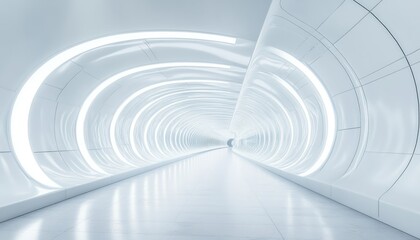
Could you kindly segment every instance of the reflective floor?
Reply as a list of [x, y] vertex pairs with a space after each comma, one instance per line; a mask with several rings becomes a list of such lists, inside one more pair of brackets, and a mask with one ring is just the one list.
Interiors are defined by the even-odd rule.
[[340, 240], [377, 239], [416, 239], [399, 231], [321, 196], [270, 173], [255, 165], [232, 154], [225, 149], [202, 154], [83, 195], [0, 224], [0, 239], [44, 240], [53, 239], [83, 239], [160, 240], [167, 239], [186, 240], [293, 239], [317, 240], [336, 239]]

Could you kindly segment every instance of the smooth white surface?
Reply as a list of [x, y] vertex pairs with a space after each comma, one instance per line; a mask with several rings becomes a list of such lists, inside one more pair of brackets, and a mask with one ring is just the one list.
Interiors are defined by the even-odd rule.
[[[363, 77], [403, 57], [403, 56], [398, 46], [383, 26], [371, 15], [367, 15], [342, 38], [335, 44], [339, 51], [343, 53], [358, 76], [359, 77]], [[388, 49], [385, 52], [384, 49]]]
[[[412, 153], [415, 146], [417, 135], [417, 131], [412, 131], [419, 125], [418, 114], [418, 107], [415, 86], [409, 69], [404, 69], [381, 79], [364, 86], [368, 104], [370, 110], [369, 115], [370, 119], [369, 124], [369, 139], [367, 147], [367, 151], [379, 152], [402, 153]], [[393, 126], [399, 126], [397, 129]]]
[[[312, 27], [316, 28], [330, 16], [332, 12], [340, 6], [345, 0], [325, 0], [321, 2], [318, 2], [310, 0], [302, 0], [297, 3], [293, 0], [283, 0], [279, 2], [281, 6], [284, 10], [300, 20], [309, 23]], [[317, 14], [310, 14], [313, 12], [317, 12]]]
[[239, 240], [262, 239], [272, 240], [323, 239], [356, 240], [415, 239], [408, 235], [288, 181], [261, 168], [233, 154], [227, 148], [198, 155], [68, 200], [0, 224], [0, 238], [9, 240], [90, 239], [184, 239], [205, 240], [228, 239]]
[[313, 63], [310, 65], [313, 70], [323, 82], [327, 88], [329, 93], [333, 96], [340, 93], [350, 90], [353, 88], [352, 84], [346, 71], [342, 65], [337, 61], [336, 56], [329, 52], [327, 52], [319, 58]]
[[357, 3], [351, 0], [347, 0], [342, 3], [322, 24], [317, 30], [330, 41], [334, 43], [338, 40], [360, 21], [367, 13], [367, 11], [359, 6]]
[[337, 117], [337, 130], [343, 129], [354, 128], [361, 126], [360, 119], [359, 105], [358, 105], [356, 93], [353, 91], [346, 91], [346, 92], [336, 95], [333, 99], [336, 111]]
[[418, 16], [418, 9], [420, 9], [420, 2], [415, 0], [405, 0], [402, 2], [397, 2], [390, 0], [382, 0], [378, 6], [374, 8], [373, 13], [376, 14], [387, 27], [393, 33], [400, 43], [402, 47], [406, 52], [408, 54], [412, 53], [420, 48], [420, 44], [418, 40], [420, 37], [420, 29], [417, 27], [420, 23], [420, 19]]

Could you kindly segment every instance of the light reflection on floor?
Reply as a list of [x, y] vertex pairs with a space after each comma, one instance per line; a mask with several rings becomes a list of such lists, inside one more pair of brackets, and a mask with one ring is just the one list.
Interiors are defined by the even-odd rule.
[[127, 240], [131, 239], [154, 240], [172, 239], [177, 240], [210, 240], [291, 239], [320, 240], [335, 239], [339, 240], [378, 239], [416, 239], [399, 231], [272, 174], [232, 154], [226, 148], [193, 157], [176, 163], [109, 186], [0, 224], [0, 239], [10, 240], [17, 239], [21, 240], [75, 239], [79, 240], [98, 239], [104, 240], [113, 239]]

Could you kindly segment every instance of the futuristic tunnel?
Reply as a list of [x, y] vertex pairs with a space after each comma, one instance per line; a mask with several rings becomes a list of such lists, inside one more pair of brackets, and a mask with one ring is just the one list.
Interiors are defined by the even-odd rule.
[[[420, 179], [419, 120], [420, 108], [418, 82], [420, 78], [420, 0], [198, 0], [36, 1], [2, 1], [0, 9], [1, 36], [0, 93], [0, 239], [319, 239], [413, 239], [420, 236]], [[93, 221], [89, 214], [99, 214], [110, 210], [108, 221], [98, 233], [93, 230], [100, 220]], [[252, 215], [253, 204], [265, 213]], [[147, 219], [137, 219], [142, 211], [150, 214]]]

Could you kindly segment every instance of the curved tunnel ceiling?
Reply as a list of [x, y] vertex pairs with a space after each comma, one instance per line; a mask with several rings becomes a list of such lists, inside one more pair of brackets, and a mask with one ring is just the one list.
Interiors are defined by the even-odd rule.
[[[106, 108], [111, 114], [100, 118], [107, 118], [107, 126], [97, 130], [102, 132], [101, 137], [107, 139], [114, 156], [113, 163], [125, 168], [129, 167], [134, 168], [144, 165], [143, 161], [151, 162], [167, 160], [159, 156], [165, 154], [170, 156], [185, 155], [205, 148], [212, 144], [220, 144], [227, 135], [227, 120], [231, 117], [233, 108], [240, 85], [240, 79], [246, 71], [241, 62], [235, 62], [235, 53], [231, 52], [233, 60], [229, 59], [229, 49], [242, 48], [236, 46], [237, 39], [218, 35], [188, 32], [141, 32], [102, 38], [83, 43], [67, 50], [46, 62], [28, 79], [15, 100], [11, 116], [11, 141], [18, 161], [27, 175], [41, 184], [52, 187], [61, 186], [46, 174], [38, 162], [31, 146], [29, 134], [31, 130], [20, 126], [30, 126], [30, 114], [37, 92], [42, 92], [42, 88], [48, 87], [49, 77], [59, 78], [67, 69], [63, 68], [58, 76], [53, 73], [64, 64], [68, 63], [83, 67], [83, 58], [90, 58], [89, 55], [95, 56], [95, 61], [87, 63], [95, 65], [102, 61], [108, 60], [116, 64], [124, 58], [141, 51], [139, 40], [147, 40], [153, 43], [154, 39], [160, 40], [167, 39], [172, 44], [176, 43], [181, 44], [189, 41], [224, 50], [225, 62], [230, 62], [230, 65], [210, 62], [167, 62], [135, 65], [135, 61], [129, 62], [136, 67], [125, 69], [126, 65], [119, 65], [125, 70], [115, 73], [102, 80], [87, 74], [79, 79], [72, 77], [69, 87], [68, 101], [80, 101], [80, 109], [77, 113], [75, 129], [64, 129], [75, 133], [64, 132], [64, 134], [76, 136], [77, 148], [81, 155], [79, 161], [89, 174], [98, 176], [116, 173], [112, 168], [103, 165], [90, 151], [87, 134], [88, 116], [98, 108]], [[136, 130], [140, 116], [131, 116], [135, 113], [147, 115], [148, 122], [141, 121], [144, 126], [138, 135], [143, 135], [141, 146], [123, 144], [125, 133], [130, 128], [130, 143], [136, 143]], [[157, 134], [159, 138], [170, 138], [172, 148], [150, 147], [148, 136]], [[161, 130], [166, 126], [160, 122], [166, 118], [174, 118], [180, 111], [184, 116], [176, 118], [178, 122], [173, 122], [165, 132]], [[106, 106], [106, 101], [93, 108], [101, 95], [111, 95], [113, 106]], [[194, 139], [190, 128], [173, 128], [185, 122], [192, 126], [195, 134], [200, 133], [201, 139]], [[99, 56], [104, 48], [113, 48], [113, 53], [106, 56]], [[214, 55], [212, 51], [192, 49], [191, 50], [205, 55]], [[178, 146], [180, 136], [188, 141], [185, 146]], [[92, 79], [98, 81], [90, 86], [83, 86]], [[102, 149], [107, 147], [99, 143], [96, 148]], [[201, 126], [193, 126], [196, 122], [201, 122]], [[161, 95], [165, 98], [153, 99]], [[193, 114], [201, 116], [198, 120]], [[77, 92], [69, 92], [76, 89], [80, 90]], [[170, 109], [179, 110], [171, 113]], [[149, 107], [153, 102], [154, 108]]]
[[[420, 167], [417, 146], [419, 134], [419, 100], [416, 79], [419, 75], [419, 17], [414, 9], [420, 9], [419, 2], [386, 0], [370, 1], [335, 0], [321, 1], [214, 1], [210, 4], [193, 4], [192, 0], [186, 0], [166, 6], [160, 1], [126, 1], [118, 7], [91, 2], [74, 1], [63, 8], [63, 4], [42, 2], [26, 13], [14, 14], [24, 6], [20, 1], [12, 2], [8, 11], [2, 10], [1, 18], [18, 20], [22, 26], [19, 33], [6, 28], [2, 46], [15, 46], [3, 52], [10, 57], [1, 72], [0, 89], [2, 125], [9, 136], [0, 140], [1, 185], [22, 190], [16, 196], [1, 192], [1, 206], [62, 191], [75, 191], [78, 187], [116, 181], [126, 175], [200, 152], [230, 146], [233, 151], [279, 174], [366, 214], [417, 236], [420, 232], [407, 221], [396, 221], [394, 217], [420, 220], [419, 194], [416, 187]], [[85, 10], [91, 3], [103, 6], [94, 17]], [[74, 23], [50, 21], [56, 14], [61, 14]], [[28, 34], [34, 38], [30, 41], [20, 39]], [[45, 10], [50, 10], [51, 14], [38, 18]], [[117, 18], [118, 13], [126, 13], [124, 17]], [[59, 28], [63, 35], [55, 34]], [[167, 16], [161, 19], [154, 15]]]

